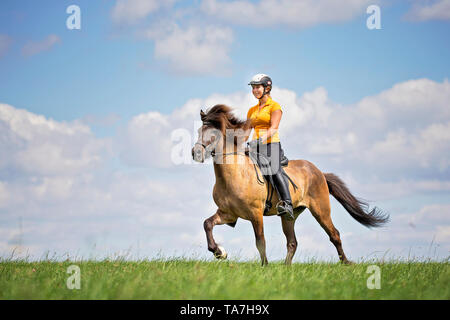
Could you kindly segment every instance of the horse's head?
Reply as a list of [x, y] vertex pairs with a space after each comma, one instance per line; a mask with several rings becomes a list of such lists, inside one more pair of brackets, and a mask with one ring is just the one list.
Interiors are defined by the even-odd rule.
[[203, 163], [205, 160], [214, 155], [216, 147], [218, 146], [222, 138], [222, 133], [220, 129], [216, 128], [217, 122], [215, 121], [208, 121], [206, 114], [201, 110], [200, 115], [202, 122], [202, 126], [197, 130], [198, 134], [198, 139], [192, 149], [192, 154], [193, 160], [199, 162]]
[[216, 151], [221, 152], [228, 139], [230, 144], [239, 145], [243, 143], [251, 128], [249, 122], [238, 119], [232, 113], [232, 109], [225, 105], [216, 105], [206, 112], [200, 111], [200, 117], [202, 121], [202, 125], [198, 130], [199, 137], [192, 150], [193, 159], [198, 162], [202, 162], [210, 156], [214, 156]]

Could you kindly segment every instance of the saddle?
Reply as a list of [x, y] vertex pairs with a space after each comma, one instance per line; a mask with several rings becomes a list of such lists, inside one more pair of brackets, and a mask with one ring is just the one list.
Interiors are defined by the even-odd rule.
[[[261, 166], [267, 166], [271, 161], [263, 154], [257, 152], [246, 147], [245, 150], [245, 154], [249, 156], [252, 160], [254, 164], [257, 177], [257, 178], [260, 183], [265, 183], [261, 181], [257, 170], [256, 169], [257, 164], [261, 171]], [[274, 188], [272, 179], [270, 175], [266, 176], [263, 176], [267, 183], [267, 195], [265, 203], [264, 216], [271, 209], [272, 205], [272, 199]], [[281, 150], [280, 161], [281, 167], [280, 169], [282, 173], [292, 184], [295, 190], [299, 189], [289, 176], [282, 168], [288, 166], [289, 160], [284, 154], [283, 148]], [[270, 186], [272, 187], [270, 191]]]

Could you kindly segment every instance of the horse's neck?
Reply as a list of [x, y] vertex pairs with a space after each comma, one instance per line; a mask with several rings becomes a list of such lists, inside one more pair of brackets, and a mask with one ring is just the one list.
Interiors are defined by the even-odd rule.
[[[247, 162], [245, 158], [244, 152], [244, 148], [239, 148], [233, 147], [229, 144], [228, 148], [223, 148], [222, 154], [220, 155], [218, 159], [214, 161], [214, 168], [216, 179], [216, 181], [224, 180], [225, 181], [232, 181], [236, 175], [241, 175], [242, 170], [245, 170], [245, 166], [247, 166]], [[239, 154], [237, 155], [231, 154], [223, 155], [226, 153], [232, 153], [237, 151]]]
[[233, 185], [238, 184], [241, 179], [243, 175], [242, 172], [244, 168], [242, 164], [232, 163], [224, 163], [222, 164], [214, 163], [214, 171], [215, 173], [216, 185], [228, 186], [226, 187], [233, 189]]

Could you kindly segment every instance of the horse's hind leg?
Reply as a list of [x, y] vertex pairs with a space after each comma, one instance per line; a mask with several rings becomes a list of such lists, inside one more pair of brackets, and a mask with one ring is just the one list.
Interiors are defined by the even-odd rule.
[[293, 257], [296, 251], [297, 247], [297, 242], [294, 228], [295, 220], [290, 220], [282, 218], [281, 220], [282, 222], [282, 228], [287, 240], [287, 255], [285, 260], [285, 264], [287, 265], [291, 265]]
[[252, 223], [255, 235], [256, 243], [257, 248], [260, 254], [262, 266], [267, 265], [268, 261], [266, 255], [266, 247], [264, 234], [263, 221], [263, 217], [262, 215], [260, 216], [255, 216], [255, 218], [251, 221]]
[[330, 212], [331, 210], [329, 196], [327, 192], [326, 196], [320, 197], [313, 200], [309, 208], [312, 214], [318, 222], [328, 235], [331, 241], [336, 248], [339, 256], [340, 261], [345, 264], [352, 264], [346, 257], [343, 250], [339, 232], [334, 226], [332, 222]]
[[227, 223], [231, 223], [236, 221], [236, 217], [230, 215], [225, 213], [218, 208], [217, 213], [212, 216], [204, 221], [204, 229], [206, 234], [208, 246], [208, 250], [212, 252], [216, 258], [220, 259], [224, 259], [227, 257], [226, 252], [222, 252], [222, 251], [218, 246], [214, 239], [212, 231], [215, 225], [221, 225]]

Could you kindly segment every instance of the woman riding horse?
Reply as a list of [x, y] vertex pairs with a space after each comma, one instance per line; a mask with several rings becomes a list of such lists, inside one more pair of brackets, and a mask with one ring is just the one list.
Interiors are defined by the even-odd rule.
[[[212, 156], [216, 182], [213, 189], [213, 198], [218, 208], [214, 214], [203, 222], [209, 250], [219, 259], [225, 259], [227, 254], [224, 248], [216, 243], [213, 236], [213, 227], [225, 224], [234, 227], [239, 218], [251, 221], [255, 234], [256, 246], [260, 254], [262, 266], [267, 264], [263, 216], [281, 215], [282, 230], [286, 237], [287, 253], [285, 263], [290, 265], [297, 248], [294, 225], [298, 216], [307, 208], [325, 231], [337, 251], [340, 260], [344, 263], [350, 263], [344, 253], [339, 232], [335, 227], [331, 218], [330, 194], [338, 201], [355, 220], [367, 227], [379, 227], [388, 222], [390, 217], [375, 207], [371, 210], [366, 202], [353, 196], [343, 181], [337, 176], [331, 173], [324, 173], [309, 161], [297, 159], [289, 161], [288, 165], [283, 169], [298, 187], [290, 189], [283, 184], [284, 179], [279, 173], [281, 148], [277, 131], [281, 116], [281, 107], [270, 98], [271, 79], [264, 75], [253, 78], [253, 93], [259, 100], [259, 104], [250, 109], [246, 121], [239, 119], [232, 113], [232, 109], [225, 105], [216, 105], [206, 112], [200, 111], [202, 126], [198, 129], [199, 137], [192, 149], [192, 156], [195, 161], [202, 163], [208, 158]], [[277, 210], [271, 205], [266, 213], [265, 208], [268, 191], [266, 182], [260, 181], [257, 166], [249, 156], [255, 152], [245, 153], [240, 147], [248, 138], [253, 127], [255, 131], [254, 138], [249, 144], [251, 148], [259, 150], [260, 160], [264, 160], [265, 154], [270, 161], [269, 169], [263, 171], [264, 167], [260, 167], [261, 172], [272, 179], [279, 195], [273, 201], [279, 200]], [[290, 219], [292, 207], [294, 218]]]
[[278, 216], [284, 215], [293, 220], [294, 216], [291, 197], [288, 182], [282, 173], [281, 168], [281, 156], [282, 152], [278, 129], [282, 115], [282, 110], [280, 105], [271, 98], [270, 94], [272, 87], [272, 81], [270, 77], [264, 74], [256, 74], [249, 83], [252, 87], [252, 94], [259, 100], [258, 104], [250, 108], [247, 114], [247, 119], [249, 119], [251, 124], [251, 128], [254, 128], [254, 134], [252, 140], [249, 144], [249, 147], [266, 157], [269, 161], [269, 165], [265, 168], [260, 166], [267, 181], [272, 181], [273, 185], [277, 192], [280, 200], [277, 205]]

